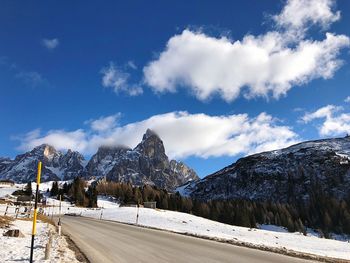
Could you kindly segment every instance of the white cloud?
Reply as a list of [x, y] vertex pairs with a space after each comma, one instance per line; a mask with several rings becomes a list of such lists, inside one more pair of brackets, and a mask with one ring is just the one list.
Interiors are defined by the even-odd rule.
[[306, 123], [307, 123], [315, 119], [324, 118], [329, 118], [336, 112], [342, 110], [342, 107], [332, 105], [328, 105], [321, 108], [320, 108], [314, 112], [310, 113], [306, 113], [302, 118], [302, 120]]
[[25, 150], [30, 150], [35, 147], [45, 143], [51, 145], [60, 150], [72, 149], [83, 152], [87, 149], [88, 145], [87, 135], [84, 130], [80, 129], [73, 131], [55, 130], [51, 130], [46, 134], [42, 136], [39, 128], [26, 134], [21, 140], [21, 144], [18, 149]]
[[101, 72], [103, 75], [102, 80], [102, 84], [103, 86], [108, 88], [112, 88], [114, 92], [118, 94], [118, 93], [123, 92], [131, 96], [135, 96], [139, 95], [143, 93], [143, 90], [141, 86], [137, 84], [130, 83], [130, 74], [114, 65], [114, 63], [109, 63], [111, 64], [107, 67], [103, 68]]
[[[176, 92], [179, 86], [187, 88], [200, 100], [205, 100], [218, 93], [225, 101], [231, 101], [237, 98], [240, 94], [244, 94], [247, 98], [259, 96], [267, 97], [272, 94], [276, 98], [286, 94], [293, 86], [305, 84], [314, 79], [319, 78], [327, 79], [333, 77], [334, 73], [343, 63], [338, 58], [341, 49], [350, 45], [348, 36], [326, 33], [324, 39], [318, 41], [305, 38], [304, 34], [309, 23], [320, 24], [324, 27], [339, 18], [339, 13], [334, 13], [331, 9], [333, 1], [322, 1], [318, 4], [311, 6], [314, 1], [288, 1], [281, 14], [274, 17], [275, 22], [283, 29], [277, 29], [258, 36], [247, 35], [241, 40], [233, 41], [225, 37], [218, 38], [209, 36], [201, 32], [196, 32], [186, 29], [180, 34], [170, 38], [164, 51], [160, 53], [159, 57], [144, 67], [144, 81], [157, 93]], [[298, 15], [298, 21], [290, 20], [287, 16], [291, 11], [296, 9], [300, 11]], [[299, 31], [298, 37], [295, 32], [297, 27]]]
[[349, 103], [350, 101], [350, 96], [349, 96], [345, 98], [344, 102], [345, 102]]
[[48, 49], [48, 50], [52, 50], [58, 47], [59, 43], [60, 43], [58, 39], [57, 38], [49, 39], [44, 38], [43, 40], [42, 38], [42, 45]]
[[94, 120], [90, 120], [86, 122], [86, 124], [90, 124], [92, 130], [95, 131], [100, 132], [104, 132], [109, 131], [117, 126], [119, 118], [120, 118], [121, 114], [120, 113], [105, 117], [101, 117], [98, 119]]
[[350, 113], [344, 113], [342, 107], [333, 105], [328, 105], [318, 109], [314, 112], [310, 113], [306, 113], [302, 118], [302, 119], [306, 124], [314, 120], [322, 119], [322, 123], [318, 128], [319, 134], [323, 136], [329, 136], [342, 135], [346, 133], [350, 133]]
[[241, 154], [247, 154], [279, 148], [287, 146], [297, 142], [298, 136], [292, 131], [290, 127], [277, 125], [275, 119], [271, 116], [265, 113], [261, 113], [256, 118], [251, 118], [246, 114], [240, 114], [224, 116], [211, 116], [204, 114], [190, 114], [187, 112], [171, 112], [171, 113], [156, 115], [142, 121], [128, 124], [124, 126], [115, 126], [115, 122], [111, 121], [111, 128], [105, 128], [101, 131], [93, 126], [88, 130], [65, 131], [59, 130], [50, 131], [42, 136], [38, 130], [29, 133], [21, 139], [21, 144], [19, 148], [22, 150], [28, 150], [43, 143], [49, 143], [59, 149], [71, 149], [78, 150], [85, 154], [94, 154], [100, 145], [125, 145], [130, 147], [134, 147], [141, 141], [143, 133], [149, 128], [155, 131], [161, 138], [164, 142], [167, 153], [171, 158], [185, 158], [189, 156], [196, 156], [205, 158], [212, 156], [235, 156]]
[[291, 30], [304, 31], [308, 25], [314, 25], [319, 24], [325, 29], [329, 27], [331, 23], [332, 23], [340, 19], [340, 12], [338, 11], [335, 12], [332, 10], [335, 4], [335, 0], [288, 0], [281, 13], [273, 17], [273, 18], [278, 26]]

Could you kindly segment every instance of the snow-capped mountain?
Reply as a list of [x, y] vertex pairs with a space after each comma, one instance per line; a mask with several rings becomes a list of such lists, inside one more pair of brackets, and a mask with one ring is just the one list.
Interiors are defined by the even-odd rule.
[[129, 182], [135, 185], [151, 184], [163, 188], [171, 190], [182, 184], [191, 180], [197, 180], [198, 177], [194, 170], [182, 163], [174, 160], [169, 161], [164, 148], [162, 140], [151, 130], [147, 130], [143, 137], [142, 141], [133, 149], [122, 147], [100, 147], [95, 155], [90, 160], [86, 167], [86, 177], [105, 177], [108, 181]]
[[223, 169], [200, 180], [191, 182], [178, 188], [179, 193], [203, 200], [224, 199], [236, 199], [238, 198], [256, 200], [271, 200], [283, 202], [296, 202], [304, 200], [308, 200], [313, 193], [322, 191], [328, 195], [338, 199], [350, 197], [350, 137], [338, 138], [303, 142], [283, 149], [256, 154], [240, 159], [235, 163]]
[[69, 150], [64, 154], [48, 144], [43, 144], [26, 153], [19, 155], [13, 160], [6, 158], [0, 158], [0, 178], [5, 179], [10, 179], [16, 182], [22, 182], [35, 181], [36, 179], [38, 161], [42, 160], [42, 181], [59, 180], [68, 180], [73, 178], [82, 173], [84, 168], [84, 158], [80, 153]]
[[133, 149], [122, 147], [100, 147], [87, 164], [84, 158], [80, 153], [69, 150], [65, 153], [58, 151], [53, 147], [49, 145], [43, 144], [24, 154], [19, 155], [13, 160], [6, 158], [0, 158], [0, 179], [10, 179], [14, 181], [23, 183], [36, 180], [37, 166], [39, 160], [43, 162], [42, 169], [42, 181], [61, 180], [69, 180], [81, 175], [87, 179], [96, 178], [94, 179], [105, 178], [108, 180], [122, 182], [129, 182], [135, 185], [150, 184], [170, 190], [173, 190], [180, 185], [192, 180], [198, 180], [198, 177], [194, 170], [185, 165], [184, 163], [173, 160], [170, 161], [165, 153], [163, 142], [153, 131], [147, 130], [143, 137], [142, 142]]

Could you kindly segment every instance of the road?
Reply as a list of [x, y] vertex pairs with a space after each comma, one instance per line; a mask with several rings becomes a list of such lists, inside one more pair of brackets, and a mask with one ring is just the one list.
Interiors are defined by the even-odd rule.
[[197, 263], [217, 262], [223, 263], [227, 262], [248, 263], [275, 263], [279, 262], [288, 263], [296, 263], [305, 262], [306, 260], [299, 259], [282, 255], [208, 240], [157, 230], [149, 229], [117, 223], [118, 222], [103, 221], [81, 217], [77, 217], [65, 216], [62, 220], [62, 227], [63, 233], [68, 234], [71, 238], [92, 263], [110, 263], [108, 262], [119, 263], [130, 262], [135, 263], [139, 262], [156, 263], [156, 262]]

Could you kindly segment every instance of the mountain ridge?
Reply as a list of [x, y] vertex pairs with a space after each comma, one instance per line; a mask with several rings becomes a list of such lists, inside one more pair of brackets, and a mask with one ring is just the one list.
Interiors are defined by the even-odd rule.
[[316, 191], [321, 191], [330, 196], [339, 199], [350, 197], [350, 136], [342, 138], [336, 138], [316, 140], [302, 142], [282, 149], [259, 153], [244, 157], [216, 172], [196, 181], [190, 182], [186, 185], [181, 186], [178, 190], [184, 195], [203, 200], [232, 199], [245, 199], [261, 201], [271, 200], [284, 203], [289, 202], [307, 201]]
[[87, 179], [98, 179], [104, 177], [108, 180], [124, 182], [129, 182], [136, 185], [149, 184], [172, 190], [189, 180], [198, 179], [198, 177], [194, 170], [181, 162], [174, 160], [169, 160], [165, 153], [165, 149], [162, 141], [154, 131], [148, 129], [144, 135], [142, 141], [133, 149], [123, 146], [101, 146], [96, 153], [87, 162], [83, 156], [78, 152], [68, 149], [66, 153], [56, 150], [53, 146], [46, 144], [39, 145], [30, 151], [16, 156], [13, 160], [9, 158], [0, 157], [0, 179], [10, 179], [16, 182], [22, 183], [35, 180], [36, 176], [37, 163], [40, 159], [43, 163], [42, 174], [42, 181], [61, 180], [68, 180], [73, 179], [77, 176], [81, 176]]

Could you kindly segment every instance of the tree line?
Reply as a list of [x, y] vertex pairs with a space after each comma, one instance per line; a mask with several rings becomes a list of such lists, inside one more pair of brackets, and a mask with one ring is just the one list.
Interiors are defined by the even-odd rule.
[[92, 185], [88, 186], [85, 180], [80, 177], [76, 177], [71, 183], [64, 183], [61, 189], [57, 181], [53, 182], [51, 190], [47, 189], [51, 197], [55, 197], [58, 199], [60, 198], [67, 199], [72, 202], [74, 202], [77, 206], [92, 207], [97, 207], [97, 192], [96, 187]]
[[329, 196], [321, 190], [311, 192], [308, 202], [297, 201], [299, 202], [282, 203], [270, 201], [256, 201], [239, 199], [229, 200], [213, 200], [206, 202], [182, 196], [178, 193], [170, 193], [164, 189], [160, 189], [154, 186], [146, 185], [138, 187], [129, 183], [125, 183], [101, 181], [99, 183], [88, 186], [86, 182], [81, 178], [77, 177], [70, 184], [66, 183], [59, 187], [58, 183], [54, 182], [50, 191], [51, 196], [59, 198], [60, 195], [80, 206], [91, 207], [97, 207], [97, 195], [108, 195], [117, 198], [122, 205], [129, 204], [142, 204], [148, 201], [155, 201], [158, 208], [162, 209], [188, 213], [224, 223], [234, 225], [255, 228], [260, 224], [270, 224], [284, 227], [291, 232], [300, 232], [306, 234], [306, 228], [315, 229], [326, 238], [330, 237], [330, 233], [343, 234], [350, 234], [350, 197], [344, 200], [339, 200]]
[[313, 192], [310, 196], [308, 202], [282, 203], [270, 201], [232, 200], [215, 200], [206, 202], [181, 196], [179, 193], [170, 193], [163, 189], [148, 185], [137, 187], [130, 184], [124, 183], [101, 181], [96, 187], [98, 194], [110, 195], [116, 197], [122, 204], [135, 203], [141, 204], [146, 201], [156, 201], [158, 208], [188, 213], [207, 218], [213, 220], [233, 225], [255, 228], [259, 224], [271, 224], [287, 228], [291, 232], [301, 232], [306, 234], [306, 227], [311, 228], [316, 230], [325, 237], [329, 237], [330, 233], [344, 234], [350, 234], [350, 197], [345, 200], [338, 200], [329, 196], [320, 190]]

